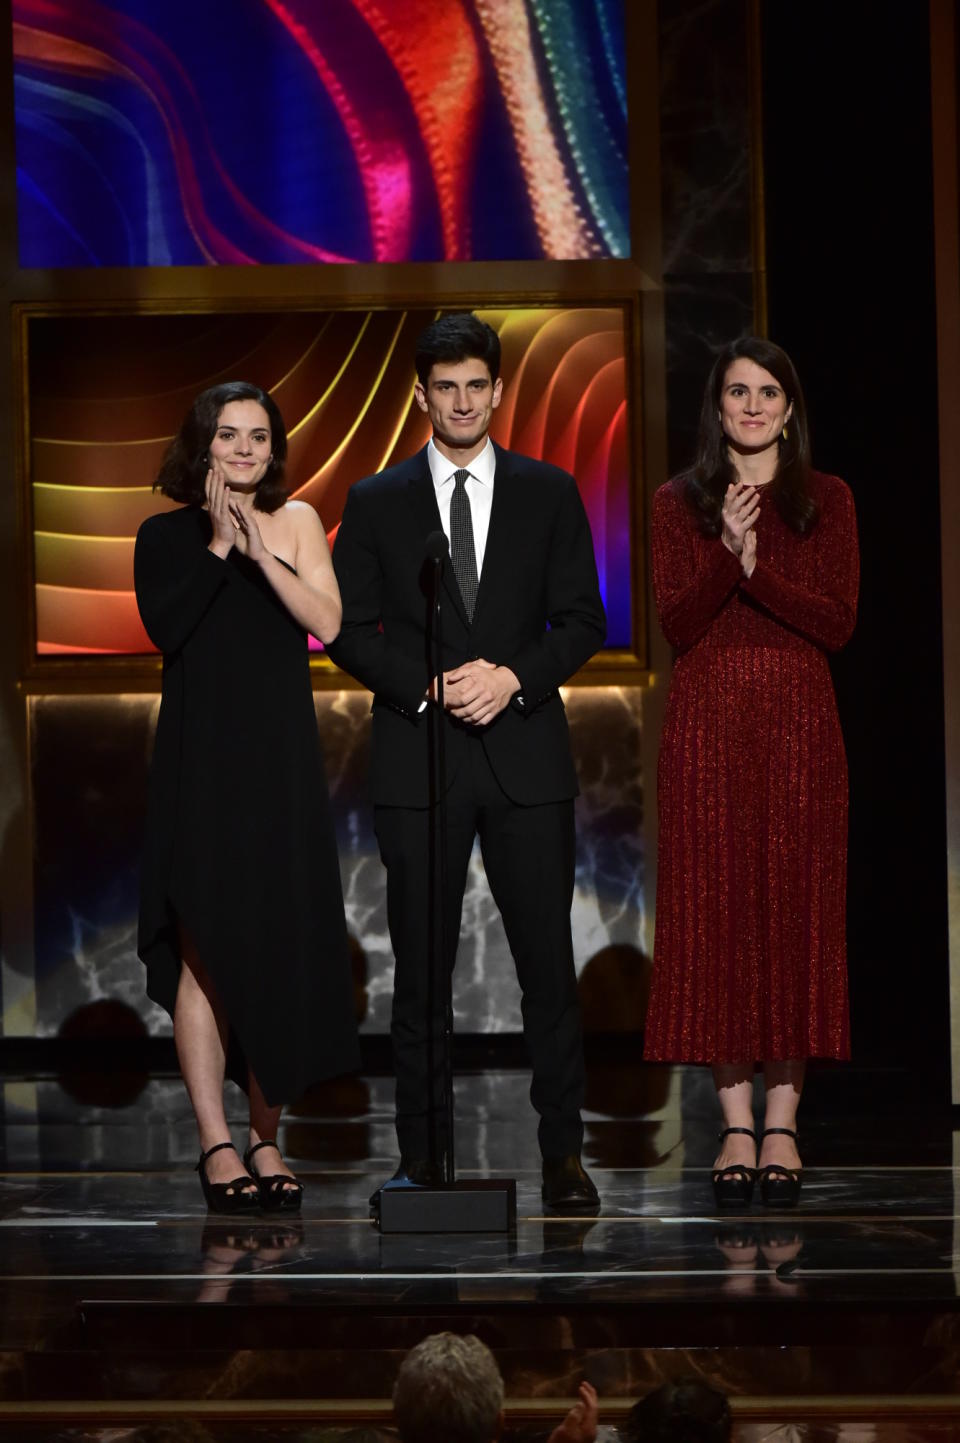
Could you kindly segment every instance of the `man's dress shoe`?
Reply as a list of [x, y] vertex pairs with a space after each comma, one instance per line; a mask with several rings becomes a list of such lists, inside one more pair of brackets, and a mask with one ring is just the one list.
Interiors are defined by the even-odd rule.
[[[442, 1174], [439, 1165], [431, 1163], [430, 1160], [401, 1158], [398, 1168], [388, 1181], [406, 1182], [418, 1186], [433, 1186], [442, 1182]], [[370, 1207], [374, 1212], [379, 1211], [381, 1187], [379, 1187], [370, 1195], [369, 1202]]]
[[544, 1159], [542, 1167], [542, 1198], [545, 1209], [550, 1212], [566, 1211], [572, 1213], [585, 1213], [599, 1211], [600, 1199], [597, 1189], [584, 1169], [578, 1156], [570, 1155], [559, 1159]]

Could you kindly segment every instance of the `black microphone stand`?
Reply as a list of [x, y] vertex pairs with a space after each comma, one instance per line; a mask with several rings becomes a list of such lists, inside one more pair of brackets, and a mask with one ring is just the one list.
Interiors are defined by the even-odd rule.
[[[442, 1180], [448, 1185], [455, 1181], [453, 1065], [453, 1038], [454, 1026], [448, 919], [446, 906], [448, 845], [442, 625], [441, 588], [444, 547], [439, 556], [433, 558], [433, 647], [432, 668], [437, 693], [431, 761], [431, 809], [430, 836], [431, 858], [431, 973], [430, 1002], [435, 994], [436, 968], [440, 973], [444, 1014], [442, 1051], [442, 1081], [444, 1105], [443, 1137], [439, 1160]], [[435, 1095], [431, 1086], [431, 1113]], [[431, 1131], [435, 1147], [435, 1126]]]
[[[516, 1188], [514, 1179], [457, 1182], [455, 1176], [453, 1063], [453, 1012], [451, 950], [446, 902], [448, 846], [442, 615], [441, 601], [443, 564], [450, 545], [443, 531], [428, 535], [425, 548], [432, 594], [429, 666], [436, 683], [436, 707], [427, 716], [430, 758], [429, 895], [430, 901], [427, 1009], [429, 1128], [430, 1159], [442, 1179], [437, 1185], [416, 1185], [404, 1179], [391, 1179], [381, 1187], [378, 1220], [380, 1233], [449, 1232], [508, 1232], [514, 1230], [516, 1218]], [[433, 1037], [434, 1000], [439, 976], [442, 991], [443, 1029], [441, 1049], [442, 1115], [442, 1141], [437, 1139], [436, 1070]]]

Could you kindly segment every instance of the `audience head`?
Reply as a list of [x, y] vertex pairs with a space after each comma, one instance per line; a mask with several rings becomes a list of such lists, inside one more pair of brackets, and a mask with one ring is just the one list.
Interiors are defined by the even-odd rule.
[[394, 1417], [403, 1443], [491, 1443], [499, 1436], [503, 1418], [504, 1387], [500, 1371], [490, 1350], [476, 1337], [443, 1332], [426, 1337], [408, 1353], [400, 1367], [393, 1392]]
[[[396, 1443], [396, 1437], [392, 1430], [381, 1429], [371, 1424], [366, 1426], [360, 1425], [337, 1433], [336, 1443]], [[323, 1435], [324, 1443], [329, 1443], [330, 1437], [330, 1431], [325, 1429]], [[318, 1443], [321, 1435], [318, 1434]]]
[[116, 1439], [116, 1443], [213, 1443], [213, 1436], [203, 1424], [197, 1421], [184, 1418], [179, 1418], [175, 1421], [146, 1424], [127, 1431], [118, 1430], [113, 1435]]
[[620, 1430], [621, 1434], [630, 1443], [727, 1443], [732, 1435], [731, 1418], [726, 1396], [694, 1377], [682, 1377], [677, 1380], [665, 1383], [634, 1405]]

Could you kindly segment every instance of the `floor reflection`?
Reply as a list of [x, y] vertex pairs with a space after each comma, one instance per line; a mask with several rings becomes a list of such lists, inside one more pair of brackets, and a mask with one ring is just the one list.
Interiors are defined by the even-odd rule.
[[[519, 1218], [513, 1235], [381, 1236], [369, 1216], [368, 1194], [395, 1166], [391, 1079], [376, 1076], [319, 1090], [285, 1121], [280, 1142], [306, 1188], [299, 1218], [208, 1216], [196, 1180], [194, 1126], [180, 1079], [156, 1077], [116, 1098], [49, 1078], [8, 1079], [4, 1087], [4, 1168], [0, 1173], [0, 1437], [61, 1443], [206, 1438], [355, 1443], [334, 1418], [242, 1417], [242, 1409], [275, 1398], [307, 1408], [312, 1398], [367, 1400], [382, 1423], [398, 1358], [422, 1334], [439, 1326], [476, 1329], [497, 1349], [511, 1398], [559, 1406], [587, 1376], [610, 1402], [608, 1424], [665, 1377], [696, 1371], [734, 1399], [737, 1443], [935, 1443], [960, 1435], [960, 1308], [957, 1284], [958, 1173], [938, 1119], [897, 1123], [895, 1110], [866, 1105], [854, 1085], [830, 1101], [825, 1081], [805, 1127], [804, 1188], [798, 1209], [779, 1213], [755, 1205], [741, 1215], [716, 1215], [710, 1178], [717, 1129], [707, 1078], [668, 1068], [648, 1077], [630, 1061], [602, 1064], [589, 1090], [584, 1157], [603, 1195], [600, 1216], [573, 1220], [543, 1216], [535, 1128], [523, 1072], [490, 1069], [458, 1079], [458, 1174], [515, 1177]], [[203, 1413], [170, 1421], [126, 1417], [41, 1420], [28, 1410], [45, 1399], [221, 1400], [237, 1409], [228, 1420]], [[503, 1443], [541, 1443], [520, 1411]], [[246, 1109], [239, 1093], [229, 1107], [238, 1138]], [[890, 1413], [889, 1400], [914, 1400], [914, 1416]], [[13, 1402], [29, 1405], [10, 1429]]]
[[197, 1294], [197, 1302], [227, 1302], [237, 1276], [274, 1268], [277, 1264], [290, 1261], [294, 1250], [304, 1245], [305, 1232], [302, 1220], [254, 1223], [210, 1219], [203, 1226], [199, 1239], [200, 1269], [205, 1279]]

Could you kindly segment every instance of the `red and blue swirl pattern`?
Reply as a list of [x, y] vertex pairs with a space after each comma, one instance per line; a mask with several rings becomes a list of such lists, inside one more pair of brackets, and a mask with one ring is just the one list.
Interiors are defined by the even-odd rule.
[[629, 255], [623, 0], [301, 0], [230, 0], [229, 5], [170, 0], [13, 0], [19, 251], [22, 267], [137, 266], [603, 258]]

